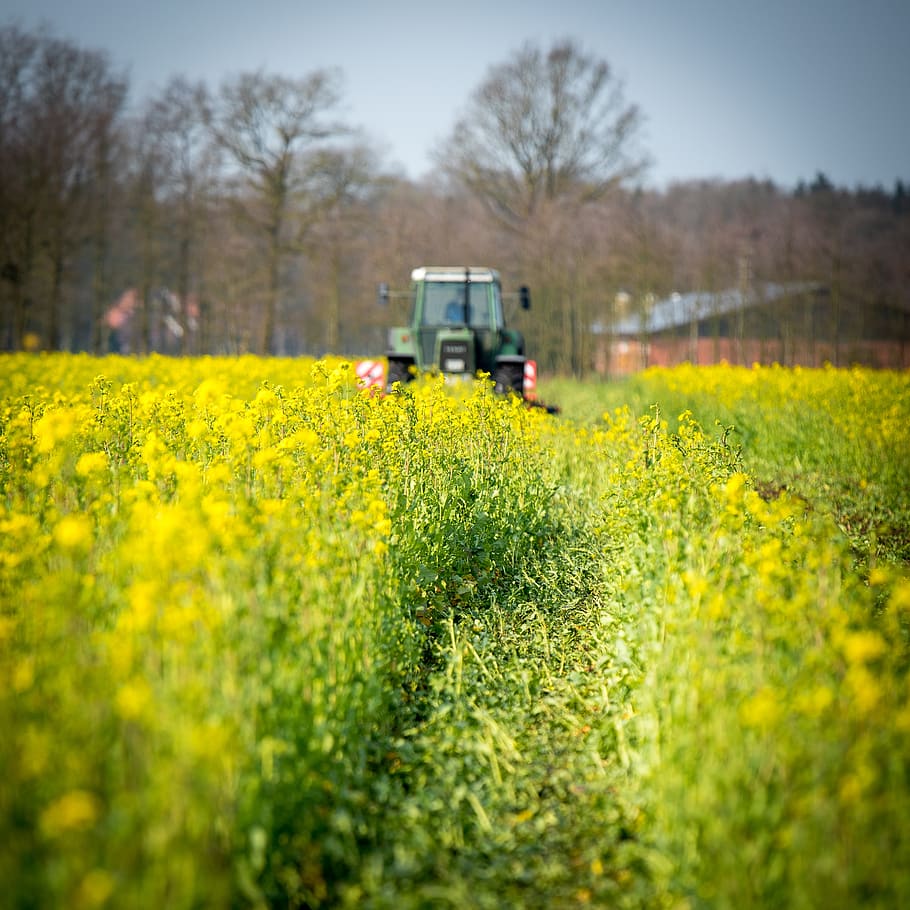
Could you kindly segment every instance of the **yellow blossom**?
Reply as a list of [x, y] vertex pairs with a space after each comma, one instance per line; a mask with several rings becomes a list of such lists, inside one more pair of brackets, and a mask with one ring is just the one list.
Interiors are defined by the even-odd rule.
[[145, 680], [137, 677], [129, 681], [119, 688], [115, 697], [116, 712], [125, 720], [137, 720], [146, 715], [152, 701], [152, 695], [151, 688]]
[[763, 687], [741, 705], [739, 714], [741, 722], [748, 727], [767, 729], [775, 725], [783, 712], [778, 695], [771, 687]]
[[843, 637], [842, 649], [847, 661], [852, 664], [869, 662], [881, 656], [886, 650], [886, 644], [883, 638], [877, 633], [873, 631], [858, 631], [848, 633]]
[[110, 873], [102, 869], [94, 869], [86, 874], [79, 886], [76, 898], [77, 908], [91, 908], [103, 906], [109, 899], [115, 888], [115, 880]]
[[24, 658], [17, 662], [13, 670], [12, 683], [13, 690], [17, 693], [22, 693], [29, 689], [33, 685], [35, 677], [35, 662], [34, 657], [30, 656]]
[[834, 696], [830, 688], [822, 684], [813, 687], [806, 691], [797, 694], [794, 701], [796, 709], [808, 716], [815, 717], [821, 716], [833, 702]]
[[892, 591], [889, 601], [889, 607], [899, 612], [904, 611], [910, 612], [910, 579], [904, 579], [895, 585]]
[[199, 418], [195, 418], [187, 423], [186, 429], [187, 437], [195, 441], [203, 440], [209, 432], [209, 426], [205, 421]]
[[135, 581], [130, 587], [128, 593], [129, 608], [122, 616], [119, 625], [132, 631], [142, 633], [148, 629], [157, 610], [157, 601], [159, 596], [157, 583], [152, 580], [145, 579]]
[[108, 466], [108, 460], [105, 452], [91, 452], [82, 454], [76, 462], [75, 471], [78, 476], [85, 477], [105, 472]]
[[860, 663], [850, 667], [845, 676], [845, 682], [860, 713], [868, 713], [876, 707], [882, 695], [882, 690], [880, 684], [864, 665]]
[[214, 378], [210, 378], [203, 381], [194, 391], [193, 396], [196, 406], [203, 409], [215, 403], [224, 395], [225, 391], [221, 382]]
[[84, 829], [92, 826], [98, 817], [100, 807], [98, 799], [90, 792], [78, 788], [61, 796], [47, 807], [41, 814], [40, 825], [44, 834], [51, 837], [59, 836], [70, 831]]
[[91, 522], [85, 515], [71, 514], [61, 518], [54, 528], [53, 534], [55, 542], [62, 548], [68, 550], [75, 550], [87, 548], [90, 544], [92, 539], [92, 527]]
[[36, 448], [39, 453], [46, 454], [50, 452], [61, 442], [65, 440], [76, 430], [78, 423], [78, 416], [70, 409], [47, 411], [34, 425], [33, 431], [36, 439]]
[[710, 584], [704, 576], [687, 569], [683, 574], [683, 579], [689, 594], [693, 598], [698, 599], [709, 590]]

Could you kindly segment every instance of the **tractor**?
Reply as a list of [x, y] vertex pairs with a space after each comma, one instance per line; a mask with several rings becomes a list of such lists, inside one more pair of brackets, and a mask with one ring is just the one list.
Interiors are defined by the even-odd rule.
[[[500, 277], [495, 269], [477, 267], [418, 267], [411, 272], [411, 292], [390, 292], [387, 284], [379, 285], [379, 300], [386, 305], [391, 297], [407, 297], [413, 304], [410, 326], [390, 328], [389, 334], [387, 387], [390, 391], [395, 382], [405, 384], [422, 371], [438, 372], [453, 378], [472, 379], [481, 371], [490, 375], [497, 393], [524, 396], [525, 356], [523, 336], [517, 331], [506, 327]], [[530, 295], [527, 287], [521, 287], [517, 295], [522, 309], [530, 309]]]

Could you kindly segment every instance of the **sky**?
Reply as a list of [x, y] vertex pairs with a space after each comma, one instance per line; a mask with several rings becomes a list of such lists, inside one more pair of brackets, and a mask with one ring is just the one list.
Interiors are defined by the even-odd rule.
[[53, 34], [89, 49], [107, 51], [114, 69], [129, 74], [133, 105], [150, 97], [176, 75], [204, 81], [214, 90], [224, 79], [251, 70], [298, 78], [327, 67], [341, 71], [341, 118], [360, 129], [388, 166], [418, 180], [433, 168], [433, 151], [441, 147], [491, 66], [508, 61], [527, 41], [546, 49], [555, 41], [570, 37], [587, 53], [607, 62], [645, 118], [640, 144], [653, 162], [641, 183], [658, 189], [681, 180], [758, 178], [788, 189], [823, 172], [837, 187], [880, 186], [892, 190], [897, 179], [910, 180], [910, 0], [457, 0], [439, 4], [429, 0], [51, 0], [0, 0], [0, 23], [31, 29], [46, 23]]

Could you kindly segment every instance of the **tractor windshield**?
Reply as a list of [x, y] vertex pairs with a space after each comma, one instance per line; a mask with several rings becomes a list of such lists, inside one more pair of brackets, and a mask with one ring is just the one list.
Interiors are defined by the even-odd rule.
[[[498, 285], [490, 282], [472, 282], [469, 286], [468, 307], [467, 315], [465, 311], [465, 283], [442, 281], [427, 281], [424, 286], [423, 311], [423, 326], [454, 326], [467, 325], [473, 328], [483, 329], [495, 327], [497, 323], [501, 323], [501, 306]], [[493, 304], [491, 313], [491, 290], [493, 297]], [[493, 321], [491, 326], [491, 314]]]

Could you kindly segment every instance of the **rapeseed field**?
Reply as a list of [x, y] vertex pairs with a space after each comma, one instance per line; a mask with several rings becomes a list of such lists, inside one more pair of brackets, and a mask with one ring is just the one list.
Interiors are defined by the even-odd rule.
[[866, 371], [698, 368], [647, 371], [624, 386], [556, 385], [563, 417], [494, 396], [488, 384], [452, 388], [429, 378], [385, 397], [357, 389], [351, 365], [340, 360], [192, 359], [3, 355], [0, 362], [0, 882], [12, 907], [894, 907], [910, 904], [910, 551], [910, 376]]

